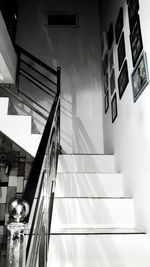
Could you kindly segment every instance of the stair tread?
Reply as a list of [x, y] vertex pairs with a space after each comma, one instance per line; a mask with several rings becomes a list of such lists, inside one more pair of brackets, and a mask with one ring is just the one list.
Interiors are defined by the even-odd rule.
[[146, 233], [138, 229], [134, 228], [57, 228], [53, 229], [52, 227], [51, 231], [51, 235], [56, 234], [144, 234]]
[[78, 266], [87, 267], [99, 266], [106, 267], [149, 267], [150, 259], [150, 237], [146, 234], [115, 234], [111, 235], [107, 234], [108, 235], [51, 235], [51, 239], [49, 248], [48, 259], [48, 266], [70, 266], [74, 267]]
[[57, 196], [53, 199], [59, 200], [57, 199], [65, 199], [63, 200], [68, 199], [68, 200], [71, 199], [94, 199], [92, 200], [96, 199], [94, 200], [98, 199], [102, 200], [105, 199], [103, 200], [107, 199], [110, 200], [110, 199], [114, 200], [112, 199], [116, 200], [114, 199], [118, 200], [119, 199], [125, 200], [128, 199], [132, 199], [132, 197], [130, 196], [124, 196], [110, 197], [112, 196], [108, 197], [94, 196], [95, 197], [91, 196], [85, 197], [86, 196], [81, 196], [77, 197], [79, 196], [72, 196], [70, 197], [66, 196], [67, 197], [62, 196], [64, 197], [60, 196], [61, 197]]

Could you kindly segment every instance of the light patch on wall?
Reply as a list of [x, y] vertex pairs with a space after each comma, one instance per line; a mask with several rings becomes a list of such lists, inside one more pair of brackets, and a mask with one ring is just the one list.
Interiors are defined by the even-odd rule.
[[0, 83], [13, 83], [13, 80], [8, 68], [1, 53], [0, 54]]
[[50, 27], [78, 27], [79, 25], [79, 17], [77, 13], [69, 12], [58, 12], [60, 11], [54, 12], [54, 11], [52, 12], [48, 12], [47, 15], [47, 25]]

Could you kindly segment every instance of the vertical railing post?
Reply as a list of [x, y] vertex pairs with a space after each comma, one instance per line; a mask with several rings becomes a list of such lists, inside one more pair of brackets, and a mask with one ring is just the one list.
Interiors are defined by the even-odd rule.
[[61, 75], [61, 68], [59, 67], [57, 67], [57, 94], [60, 94], [60, 89]]
[[[61, 89], [61, 67], [57, 67], [57, 95], [58, 93], [60, 97]], [[58, 148], [59, 154], [61, 150], [60, 139], [60, 108], [61, 110], [60, 101], [59, 104], [59, 109], [58, 107], [59, 111], [58, 110], [59, 114], [58, 117], [59, 115], [59, 126], [57, 124], [57, 127], [59, 127], [59, 134], [58, 138], [59, 140], [58, 139], [59, 146], [58, 144], [59, 147]]]
[[17, 60], [16, 75], [16, 88], [17, 90], [16, 94], [19, 95], [19, 84], [20, 70], [20, 63], [21, 55], [20, 51], [17, 51]]

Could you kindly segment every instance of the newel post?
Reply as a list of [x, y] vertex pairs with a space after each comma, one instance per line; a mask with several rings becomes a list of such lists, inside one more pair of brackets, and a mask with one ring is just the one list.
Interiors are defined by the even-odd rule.
[[28, 215], [29, 211], [29, 205], [24, 200], [16, 199], [10, 204], [9, 211], [9, 213], [12, 220], [8, 225], [7, 227], [8, 231], [7, 252], [7, 267], [24, 267], [25, 265], [25, 249], [24, 251], [25, 245], [25, 238], [26, 224], [24, 218]]

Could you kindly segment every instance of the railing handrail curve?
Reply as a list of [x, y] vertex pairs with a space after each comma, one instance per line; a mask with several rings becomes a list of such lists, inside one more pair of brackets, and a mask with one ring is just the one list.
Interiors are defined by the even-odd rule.
[[56, 110], [57, 109], [60, 95], [58, 93], [55, 97], [50, 113], [44, 130], [40, 144], [35, 158], [33, 164], [31, 171], [29, 175], [27, 184], [25, 190], [23, 194], [23, 200], [27, 201], [27, 202], [31, 208], [33, 201], [36, 189], [38, 182], [38, 178], [40, 174], [41, 169], [45, 153], [48, 141], [51, 131], [53, 123], [53, 120], [55, 116]]

